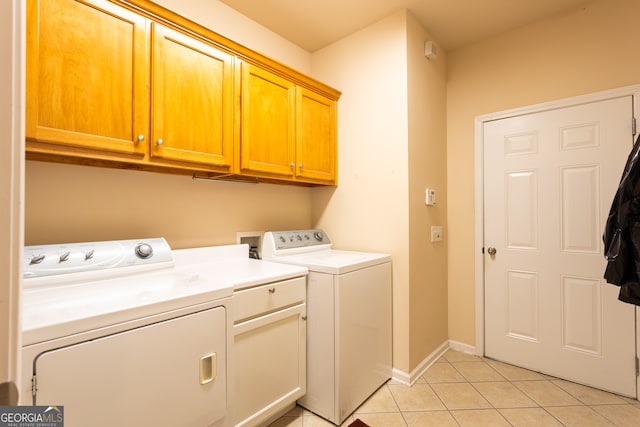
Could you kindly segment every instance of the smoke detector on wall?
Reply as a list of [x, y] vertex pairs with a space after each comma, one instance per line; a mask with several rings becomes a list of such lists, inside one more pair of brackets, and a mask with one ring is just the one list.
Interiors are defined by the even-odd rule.
[[425, 43], [424, 50], [424, 54], [427, 59], [431, 61], [432, 60], [436, 58], [439, 50], [439, 47], [435, 42], [431, 41], [426, 41]]

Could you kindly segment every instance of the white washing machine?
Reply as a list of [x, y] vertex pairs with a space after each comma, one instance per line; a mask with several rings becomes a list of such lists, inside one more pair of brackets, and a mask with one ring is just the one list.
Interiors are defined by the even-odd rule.
[[373, 253], [335, 250], [327, 234], [319, 229], [266, 232], [263, 238], [262, 254], [263, 260], [306, 266], [309, 270], [307, 286], [307, 393], [297, 403], [338, 426], [392, 376], [392, 283], [390, 255]]

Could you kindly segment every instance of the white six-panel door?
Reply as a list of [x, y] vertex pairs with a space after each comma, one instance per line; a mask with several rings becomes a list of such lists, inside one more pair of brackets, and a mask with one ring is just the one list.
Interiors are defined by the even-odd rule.
[[484, 190], [485, 356], [562, 378], [629, 396], [636, 397], [636, 373], [635, 308], [617, 300], [618, 287], [605, 283], [602, 234], [607, 215], [633, 141], [631, 126], [633, 100], [631, 95], [612, 99], [496, 120], [484, 124]]

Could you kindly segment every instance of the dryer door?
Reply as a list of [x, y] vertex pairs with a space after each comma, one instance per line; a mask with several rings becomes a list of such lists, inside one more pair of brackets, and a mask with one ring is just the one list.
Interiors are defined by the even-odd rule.
[[37, 392], [34, 404], [64, 406], [65, 426], [140, 426], [144, 425], [163, 426], [200, 426], [212, 424], [226, 415], [227, 408], [226, 391], [227, 371], [225, 307], [211, 309], [71, 346], [44, 352], [35, 361]]

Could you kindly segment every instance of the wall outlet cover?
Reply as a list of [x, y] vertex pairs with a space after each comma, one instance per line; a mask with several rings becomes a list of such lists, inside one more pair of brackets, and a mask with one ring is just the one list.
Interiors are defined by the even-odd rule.
[[441, 226], [432, 226], [431, 229], [431, 242], [437, 242], [442, 241], [443, 237], [443, 231]]

